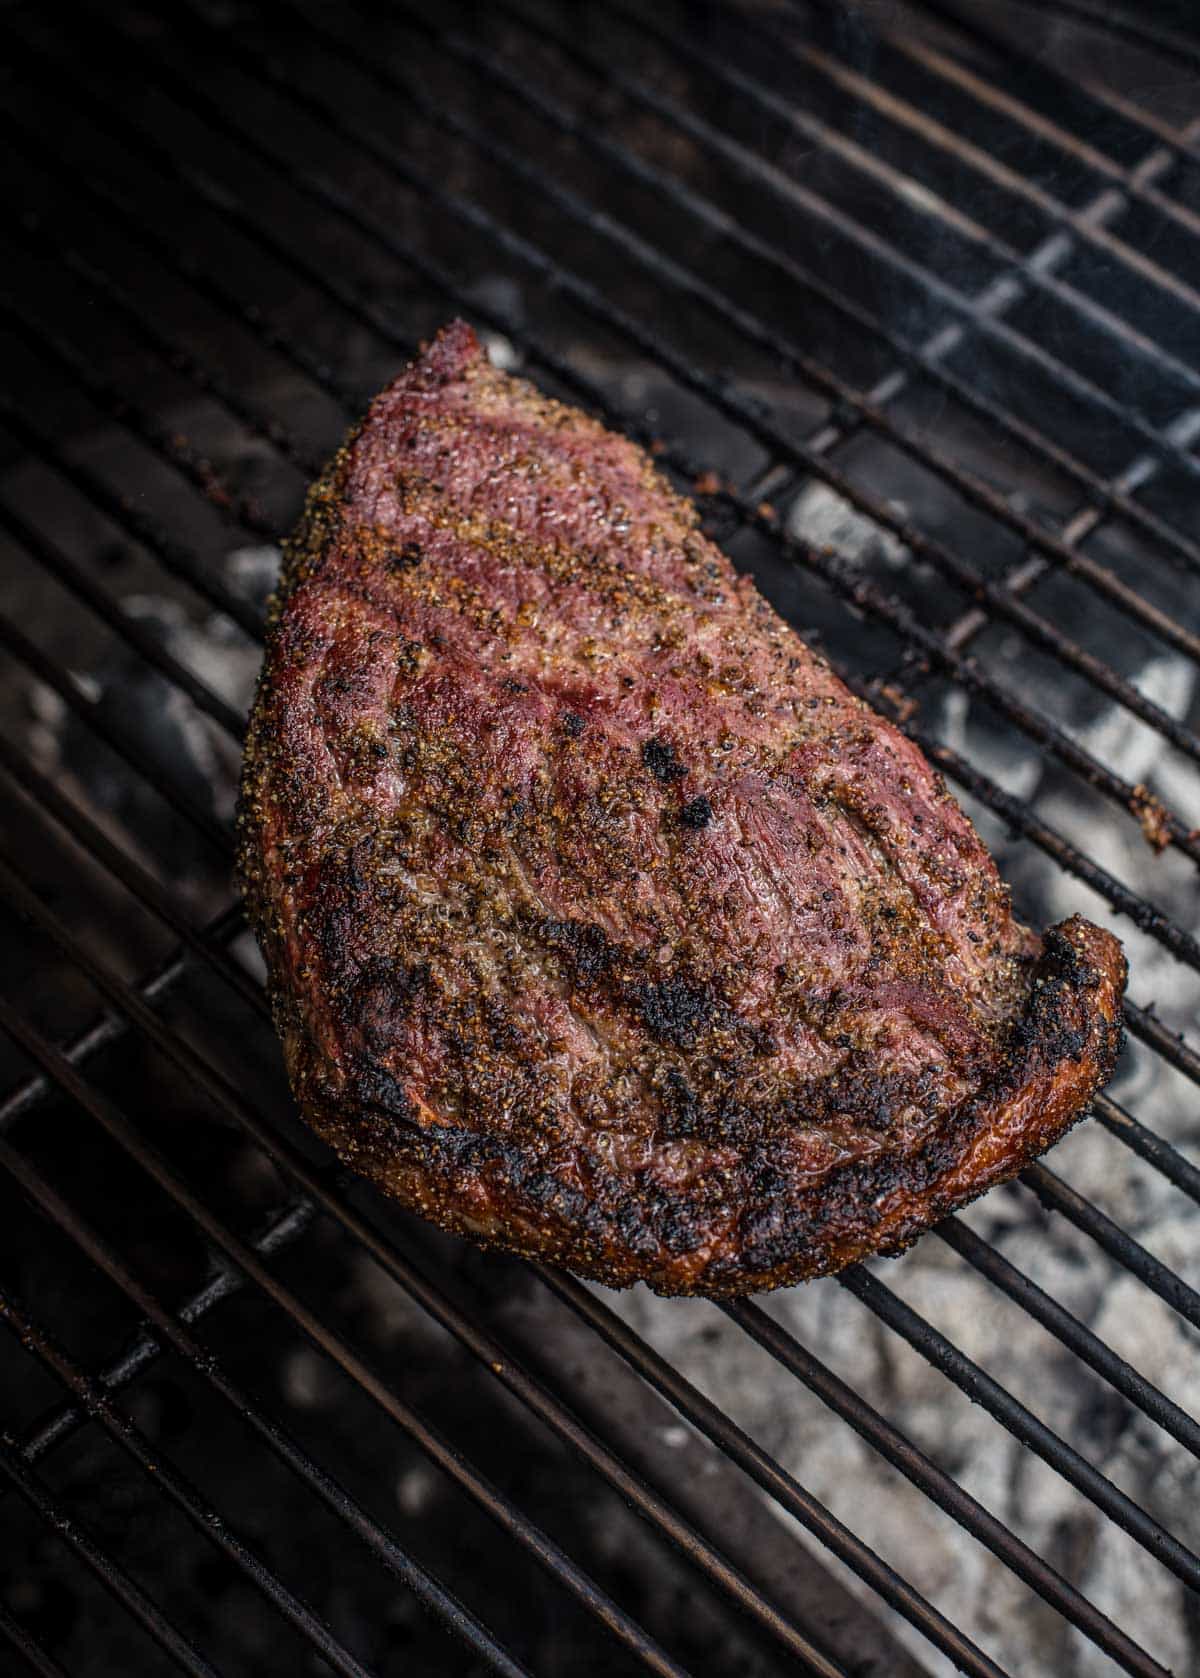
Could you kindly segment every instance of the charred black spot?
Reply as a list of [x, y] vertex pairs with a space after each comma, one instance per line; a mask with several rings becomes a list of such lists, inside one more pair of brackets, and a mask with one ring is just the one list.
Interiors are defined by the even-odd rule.
[[583, 718], [572, 712], [567, 712], [563, 718], [562, 725], [564, 732], [571, 738], [578, 738], [584, 732], [585, 726]]
[[601, 928], [593, 924], [579, 921], [542, 919], [537, 922], [537, 932], [565, 962], [577, 983], [595, 984], [607, 976], [619, 960], [621, 952], [607, 937]]
[[1079, 992], [1096, 977], [1087, 967], [1073, 943], [1055, 927], [1046, 933], [1043, 953], [1027, 1012], [1014, 1026], [1010, 1047], [1022, 1054], [1036, 1048], [1047, 1063], [1055, 1064], [1065, 1059], [1078, 1060], [1089, 1044], [1088, 1022], [1078, 1000]]
[[396, 643], [396, 665], [401, 674], [412, 675], [419, 671], [423, 647], [421, 643], [400, 635]]
[[671, 1139], [693, 1137], [701, 1127], [702, 1117], [699, 1104], [694, 1093], [682, 1075], [675, 1068], [668, 1068], [663, 1079], [663, 1113], [660, 1123], [661, 1134]]
[[707, 988], [679, 978], [668, 978], [654, 983], [645, 983], [631, 987], [631, 1000], [637, 1008], [648, 1032], [657, 1039], [685, 1049], [692, 1046], [713, 1015], [713, 1000]]
[[643, 743], [642, 752], [643, 763], [658, 780], [664, 784], [669, 784], [685, 777], [688, 769], [677, 760], [673, 746], [657, 736]]
[[351, 1087], [354, 1098], [360, 1103], [404, 1124], [415, 1124], [415, 1111], [407, 1092], [394, 1076], [378, 1063], [365, 1061], [359, 1063], [354, 1070]]
[[645, 1212], [636, 1199], [629, 1197], [622, 1200], [617, 1209], [614, 1221], [624, 1241], [631, 1251], [639, 1255], [654, 1255], [659, 1245], [657, 1238], [648, 1226]]
[[680, 811], [679, 820], [684, 827], [695, 830], [702, 830], [707, 826], [713, 815], [711, 803], [706, 796], [700, 795], [687, 802]]
[[529, 690], [529, 686], [512, 677], [505, 677], [501, 684], [502, 688], [507, 692], [513, 694], [526, 694]]
[[418, 543], [409, 540], [396, 549], [390, 550], [385, 557], [385, 565], [390, 572], [399, 572], [414, 569], [422, 560], [422, 551]]
[[693, 1204], [685, 1197], [669, 1194], [660, 1189], [649, 1196], [652, 1226], [657, 1237], [670, 1253], [678, 1255], [694, 1251], [701, 1243], [708, 1232], [707, 1219], [703, 1209]]

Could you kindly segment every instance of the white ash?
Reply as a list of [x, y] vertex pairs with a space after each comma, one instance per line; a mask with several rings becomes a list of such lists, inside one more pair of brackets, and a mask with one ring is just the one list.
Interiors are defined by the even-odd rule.
[[[859, 563], [875, 557], [897, 570], [908, 562], [908, 550], [894, 533], [862, 513], [829, 486], [814, 480], [804, 487], [792, 504], [787, 519], [788, 533], [816, 547], [830, 550]], [[902, 503], [888, 502], [889, 509], [902, 517], [906, 510]]]

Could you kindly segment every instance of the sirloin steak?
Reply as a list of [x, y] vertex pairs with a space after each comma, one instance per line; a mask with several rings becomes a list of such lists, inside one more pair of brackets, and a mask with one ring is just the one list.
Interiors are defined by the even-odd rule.
[[632, 443], [490, 366], [469, 326], [456, 322], [380, 397], [314, 488], [288, 552], [246, 751], [240, 820], [242, 884], [264, 950], [290, 1079], [307, 1121], [358, 1171], [439, 1225], [621, 1286], [642, 1278], [661, 1293], [740, 1294], [831, 1271], [874, 1251], [897, 1252], [952, 1209], [1018, 1171], [1077, 1118], [1115, 1063], [1125, 965], [1118, 941], [1077, 916], [1039, 937], [1012, 919], [1007, 891], [974, 830], [916, 747], [854, 697], [699, 531], [697, 515]]

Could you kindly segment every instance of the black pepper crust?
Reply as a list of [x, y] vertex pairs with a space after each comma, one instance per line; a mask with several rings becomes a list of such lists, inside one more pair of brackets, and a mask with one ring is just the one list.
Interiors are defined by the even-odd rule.
[[468, 328], [456, 323], [379, 400], [315, 486], [287, 553], [246, 750], [239, 820], [242, 889], [264, 951], [289, 1074], [305, 1117], [356, 1169], [441, 1226], [620, 1286], [642, 1279], [662, 1293], [742, 1294], [834, 1270], [873, 1251], [892, 1252], [1052, 1144], [1110, 1074], [1119, 1048], [1124, 959], [1112, 936], [1076, 917], [1039, 938], [1015, 922], [991, 860], [938, 777], [907, 739], [859, 703], [699, 533], [695, 514], [632, 445], [489, 367]]

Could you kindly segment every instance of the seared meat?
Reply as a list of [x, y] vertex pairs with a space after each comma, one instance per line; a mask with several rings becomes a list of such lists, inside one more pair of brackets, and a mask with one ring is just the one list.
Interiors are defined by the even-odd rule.
[[855, 699], [698, 530], [696, 515], [631, 443], [489, 366], [468, 326], [456, 322], [381, 396], [313, 491], [288, 554], [246, 753], [241, 818], [244, 891], [269, 963], [274, 1006], [293, 1086], [306, 1118], [353, 1167], [439, 1225], [621, 1285], [643, 1278], [662, 1293], [742, 1294], [836, 1269], [867, 1253], [899, 1250], [953, 1208], [1013, 1174], [1066, 1130], [1110, 1072], [1119, 1043], [1124, 961], [1115, 938], [1076, 916], [1040, 938], [1012, 919], [1007, 892], [973, 829], [915, 746]]

